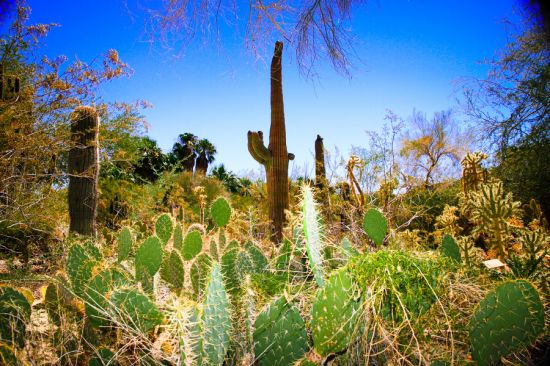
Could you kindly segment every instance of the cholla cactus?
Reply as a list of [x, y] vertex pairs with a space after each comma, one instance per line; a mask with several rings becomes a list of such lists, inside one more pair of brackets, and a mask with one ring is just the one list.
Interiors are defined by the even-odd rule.
[[489, 238], [490, 249], [494, 249], [501, 260], [505, 259], [507, 252], [506, 243], [506, 239], [510, 233], [510, 219], [519, 214], [520, 202], [513, 201], [512, 193], [505, 194], [502, 182], [498, 181], [490, 184], [481, 185], [478, 191], [471, 191], [469, 195], [463, 201], [463, 208], [469, 212], [471, 221], [476, 224], [473, 230], [473, 234], [486, 234]]
[[467, 153], [463, 160], [460, 162], [463, 167], [462, 176], [462, 186], [464, 194], [467, 194], [472, 191], [477, 191], [480, 185], [487, 182], [487, 170], [482, 167], [481, 164], [482, 161], [487, 158], [486, 154], [479, 152], [473, 153]]
[[457, 214], [458, 207], [454, 206], [445, 205], [442, 214], [436, 218], [436, 227], [441, 234], [447, 234], [455, 237], [461, 232], [462, 228], [458, 224], [459, 218]]

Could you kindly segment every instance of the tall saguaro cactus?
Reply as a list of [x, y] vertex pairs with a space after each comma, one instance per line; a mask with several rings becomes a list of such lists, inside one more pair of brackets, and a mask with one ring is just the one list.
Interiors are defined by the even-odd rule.
[[99, 116], [94, 108], [86, 106], [80, 106], [75, 109], [71, 116], [71, 132], [73, 145], [69, 152], [68, 170], [69, 178], [68, 198], [70, 222], [70, 231], [85, 235], [96, 236], [96, 216], [98, 196], [99, 150], [98, 136], [99, 122]]
[[269, 215], [273, 226], [272, 241], [279, 244], [282, 240], [282, 232], [285, 219], [284, 214], [284, 210], [288, 208], [289, 194], [288, 171], [288, 166], [289, 160], [294, 160], [294, 155], [287, 152], [286, 135], [282, 86], [282, 59], [283, 43], [277, 40], [275, 47], [271, 65], [271, 121], [269, 141], [267, 149], [263, 142], [263, 135], [262, 131], [255, 132], [251, 131], [248, 132], [248, 148], [253, 158], [265, 167], [267, 178], [268, 197]]
[[321, 191], [323, 191], [326, 185], [326, 175], [325, 164], [324, 149], [323, 138], [318, 134], [315, 143], [315, 161], [316, 187]]

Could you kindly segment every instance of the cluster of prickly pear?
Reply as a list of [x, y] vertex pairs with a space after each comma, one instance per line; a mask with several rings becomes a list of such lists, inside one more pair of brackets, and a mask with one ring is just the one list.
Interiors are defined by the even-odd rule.
[[327, 356], [330, 354], [339, 352], [347, 348], [354, 333], [356, 315], [359, 303], [354, 299], [354, 294], [351, 277], [346, 271], [342, 270], [330, 276], [323, 289], [319, 289], [311, 310], [311, 323], [312, 333], [315, 349], [321, 356]]
[[447, 234], [442, 238], [441, 250], [442, 254], [447, 257], [457, 262], [461, 262], [461, 258], [460, 249], [456, 242], [455, 241], [452, 236], [451, 236]]
[[323, 247], [321, 239], [321, 232], [320, 221], [316, 203], [314, 200], [312, 190], [308, 185], [302, 185], [302, 200], [301, 204], [302, 210], [302, 228], [305, 245], [309, 260], [309, 264], [314, 276], [315, 280], [320, 287], [324, 286], [325, 277], [323, 265], [323, 256], [322, 258]]
[[206, 364], [211, 365], [222, 365], [229, 347], [231, 326], [230, 322], [229, 301], [228, 297], [222, 277], [221, 269], [219, 263], [214, 263], [211, 270], [205, 298], [202, 320], [202, 337], [203, 357]]
[[371, 240], [378, 246], [382, 244], [387, 233], [387, 223], [386, 219], [381, 212], [376, 209], [372, 208], [365, 213], [363, 223], [363, 228]]
[[307, 334], [304, 321], [296, 307], [288, 303], [284, 297], [279, 297], [270, 304], [263, 312], [259, 314], [254, 323], [254, 331], [253, 335], [255, 356], [259, 365], [272, 366], [281, 366], [290, 365], [304, 356], [305, 353], [308, 349]]
[[31, 309], [31, 305], [29, 301], [22, 292], [10, 287], [0, 287], [0, 344], [3, 343], [22, 348], [24, 346], [26, 337], [26, 324], [30, 323]]
[[506, 282], [500, 285], [480, 302], [470, 322], [470, 341], [472, 356], [479, 365], [493, 365], [499, 363], [501, 357], [507, 356], [508, 354], [532, 343], [545, 330], [544, 307], [536, 290], [529, 282], [521, 280]]
[[99, 251], [91, 242], [88, 242], [83, 245], [75, 244], [70, 248], [67, 261], [67, 271], [74, 293], [78, 296], [83, 296], [85, 292], [85, 285], [89, 282], [93, 275], [93, 268], [99, 264], [102, 257]]

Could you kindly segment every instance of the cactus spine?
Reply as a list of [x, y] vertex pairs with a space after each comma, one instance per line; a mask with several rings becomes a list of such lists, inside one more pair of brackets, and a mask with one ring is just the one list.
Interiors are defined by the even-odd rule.
[[282, 60], [283, 43], [277, 40], [275, 47], [271, 65], [271, 120], [269, 146], [266, 148], [263, 142], [263, 135], [261, 131], [256, 132], [248, 131], [248, 148], [253, 158], [265, 167], [267, 176], [268, 196], [269, 216], [272, 223], [272, 240], [276, 245], [282, 241], [282, 233], [285, 220], [284, 211], [288, 209], [289, 195], [288, 168], [289, 160], [294, 160], [294, 155], [287, 152], [283, 96], [282, 87]]
[[86, 106], [80, 106], [75, 109], [71, 116], [71, 130], [73, 145], [69, 152], [68, 167], [69, 180], [68, 197], [70, 224], [70, 231], [84, 235], [97, 236], [96, 220], [98, 197], [99, 151], [98, 135], [99, 129], [99, 116], [94, 108]]

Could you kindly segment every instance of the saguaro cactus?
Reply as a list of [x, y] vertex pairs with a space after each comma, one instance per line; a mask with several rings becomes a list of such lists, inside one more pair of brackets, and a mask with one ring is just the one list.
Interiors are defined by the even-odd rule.
[[69, 205], [70, 227], [70, 231], [79, 233], [83, 235], [89, 235], [96, 236], [96, 216], [98, 196], [99, 150], [98, 136], [99, 120], [99, 116], [94, 108], [86, 106], [80, 106], [75, 109], [71, 116], [71, 130], [73, 145], [69, 153], [68, 169], [69, 177], [68, 200]]
[[283, 48], [283, 43], [277, 40], [275, 47], [271, 65], [271, 115], [270, 138], [268, 147], [266, 148], [263, 142], [263, 135], [262, 131], [254, 132], [248, 130], [248, 148], [253, 158], [265, 167], [267, 177], [268, 197], [269, 215], [272, 222], [272, 241], [276, 243], [280, 243], [282, 239], [282, 232], [285, 219], [284, 210], [288, 208], [289, 194], [288, 171], [288, 161], [294, 159], [294, 155], [287, 152], [286, 135], [282, 86], [282, 64], [281, 60]]
[[316, 183], [316, 187], [322, 192], [326, 185], [326, 177], [325, 166], [324, 151], [323, 138], [318, 134], [315, 143], [315, 165]]

